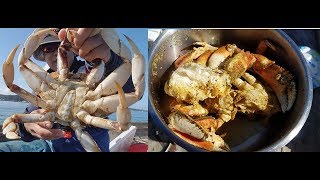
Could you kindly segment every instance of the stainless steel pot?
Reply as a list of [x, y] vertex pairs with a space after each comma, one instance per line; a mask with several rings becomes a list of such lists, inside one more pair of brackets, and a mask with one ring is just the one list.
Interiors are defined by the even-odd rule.
[[251, 121], [243, 120], [239, 120], [232, 122], [233, 124], [229, 126], [228, 132], [229, 136], [226, 141], [231, 147], [231, 151], [273, 151], [284, 146], [292, 140], [299, 132], [303, 126], [309, 114], [312, 103], [312, 83], [310, 73], [307, 68], [306, 62], [299, 49], [295, 43], [282, 30], [262, 29], [166, 29], [152, 45], [149, 51], [149, 77], [148, 81], [149, 95], [149, 112], [156, 125], [162, 130], [176, 143], [188, 151], [206, 151], [187, 143], [174, 134], [168, 127], [166, 122], [167, 110], [168, 105], [164, 97], [163, 85], [168, 74], [173, 61], [182, 54], [181, 50], [186, 47], [197, 41], [205, 41], [216, 46], [220, 46], [229, 43], [234, 43], [243, 49], [253, 51], [261, 40], [267, 39], [273, 43], [276, 47], [276, 51], [267, 52], [266, 56], [273, 60], [278, 64], [292, 72], [295, 77], [297, 85], [297, 97], [293, 107], [290, 111], [282, 115], [275, 116], [270, 119], [265, 126], [254, 124], [251, 122], [259, 122], [259, 120]]

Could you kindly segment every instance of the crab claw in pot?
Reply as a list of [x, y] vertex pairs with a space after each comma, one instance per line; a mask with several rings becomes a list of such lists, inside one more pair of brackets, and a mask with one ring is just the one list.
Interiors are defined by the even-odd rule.
[[[207, 63], [208, 59], [212, 53], [212, 52], [217, 50], [217, 47], [211, 46], [210, 44], [203, 42], [196, 42], [191, 46], [195, 46], [192, 51], [190, 51], [187, 53], [179, 57], [175, 60], [174, 65], [175, 69], [176, 69], [181, 66], [191, 63], [194, 60], [198, 58], [200, 58], [197, 63], [202, 64], [204, 64], [203, 65]], [[202, 56], [205, 52], [207, 57], [204, 57]]]
[[223, 123], [223, 121], [217, 120], [211, 117], [209, 117], [198, 119], [194, 119], [177, 111], [170, 113], [169, 118], [169, 126], [177, 136], [189, 143], [193, 145], [209, 151], [220, 151], [224, 152], [226, 151], [230, 151], [229, 147], [220, 136], [215, 134], [215, 132]]
[[283, 112], [289, 111], [293, 105], [294, 102], [297, 94], [296, 85], [294, 81], [294, 77], [290, 72], [283, 68], [275, 64], [275, 62], [270, 60], [264, 56], [258, 54], [254, 54], [254, 55], [257, 60], [253, 65], [253, 69], [255, 73], [256, 73], [272, 88], [276, 95], [281, 105], [281, 108]]

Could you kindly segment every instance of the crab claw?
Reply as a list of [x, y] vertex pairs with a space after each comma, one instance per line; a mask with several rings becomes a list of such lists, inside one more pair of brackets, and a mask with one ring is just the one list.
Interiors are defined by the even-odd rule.
[[216, 50], [210, 57], [208, 61], [208, 66], [214, 69], [215, 68], [219, 67], [221, 63], [227, 59], [228, 57], [232, 56], [235, 51], [237, 48], [238, 47], [234, 44], [228, 44], [226, 45], [221, 47]]
[[103, 28], [101, 29], [96, 29], [97, 32], [99, 32], [106, 43], [114, 53], [123, 58], [126, 60], [130, 60], [132, 56], [131, 53], [131, 52], [127, 46], [122, 42], [118, 34], [115, 29], [109, 28]]
[[258, 74], [272, 89], [275, 93], [281, 105], [282, 112], [285, 112], [290, 110], [291, 109], [296, 98], [297, 91], [296, 90], [296, 85], [294, 81], [294, 77], [290, 72], [283, 68], [275, 64], [275, 62], [270, 60], [264, 56], [258, 54], [254, 54], [257, 60], [254, 64], [253, 67], [254, 72]]
[[177, 111], [175, 111], [169, 115], [169, 122], [170, 122], [169, 126], [177, 136], [189, 143], [193, 145], [209, 151], [230, 151], [230, 148], [228, 146], [220, 136], [215, 134], [215, 131], [224, 123], [211, 117], [207, 117], [199, 119], [194, 119]]
[[2, 128], [2, 132], [5, 136], [6, 134], [6, 138], [11, 139], [20, 139], [20, 136], [18, 134], [18, 128], [17, 124], [14, 123], [14, 118], [11, 116], [9, 117], [3, 122]]
[[223, 62], [223, 69], [227, 71], [230, 76], [231, 76], [232, 80], [236, 79], [240, 77], [255, 63], [256, 59], [249, 51], [244, 52], [242, 49], [241, 51], [236, 54], [232, 57]]
[[21, 65], [25, 64], [35, 51], [40, 45], [43, 39], [48, 35], [57, 36], [56, 29], [54, 28], [37, 28], [28, 38], [25, 43], [24, 46], [23, 50], [20, 53], [18, 58], [19, 64], [20, 65]]
[[[175, 60], [174, 65], [175, 69], [186, 64], [188, 64], [192, 62], [196, 59], [197, 59], [196, 62], [203, 65], [207, 64], [207, 62], [209, 58], [212, 53], [213, 52], [217, 50], [217, 47], [211, 46], [210, 44], [203, 42], [195, 42], [194, 44], [190, 46], [191, 48], [192, 46], [193, 50], [179, 57]], [[189, 48], [184, 48], [184, 50], [185, 50]], [[201, 59], [198, 59], [199, 58]]]
[[4, 62], [3, 67], [3, 75], [4, 81], [8, 88], [10, 88], [13, 82], [14, 78], [14, 71], [13, 62], [14, 56], [19, 46], [18, 44], [10, 53], [6, 61]]

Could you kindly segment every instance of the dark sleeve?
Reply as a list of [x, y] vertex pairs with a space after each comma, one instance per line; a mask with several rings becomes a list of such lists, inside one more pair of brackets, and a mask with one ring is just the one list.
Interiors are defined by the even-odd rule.
[[299, 46], [307, 46], [315, 50], [319, 50], [319, 43], [317, 39], [317, 31], [315, 30], [307, 29], [309, 30], [296, 29], [298, 30], [290, 29], [284, 29], [286, 30], [282, 30], [288, 35], [289, 35], [292, 40]]
[[[121, 57], [116, 54], [112, 51], [111, 52], [111, 57], [109, 63], [106, 64], [106, 66], [105, 77], [112, 73], [112, 72], [122, 64], [123, 64], [123, 61]], [[135, 91], [134, 86], [132, 80], [132, 76], [130, 76], [128, 80], [124, 86], [123, 87], [124, 92], [127, 93], [133, 92]]]
[[[20, 136], [22, 141], [29, 142], [30, 142], [34, 140], [39, 139], [35, 137], [25, 129], [24, 123], [18, 123], [19, 132], [18, 130], [19, 136]], [[40, 109], [36, 107], [31, 104], [27, 104], [29, 105], [27, 106], [24, 113], [27, 114], [28, 114], [33, 111], [37, 109]]]

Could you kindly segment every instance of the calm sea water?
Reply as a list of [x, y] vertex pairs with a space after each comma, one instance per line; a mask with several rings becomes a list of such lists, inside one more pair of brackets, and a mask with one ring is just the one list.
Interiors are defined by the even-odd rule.
[[[0, 124], [2, 124], [5, 119], [10, 116], [17, 113], [23, 113], [28, 103], [20, 102], [4, 101], [0, 101]], [[148, 116], [148, 115], [147, 111], [143, 110], [135, 110], [131, 109], [132, 122], [147, 122]], [[115, 113], [114, 113], [109, 116], [109, 119], [116, 120], [116, 116]]]

